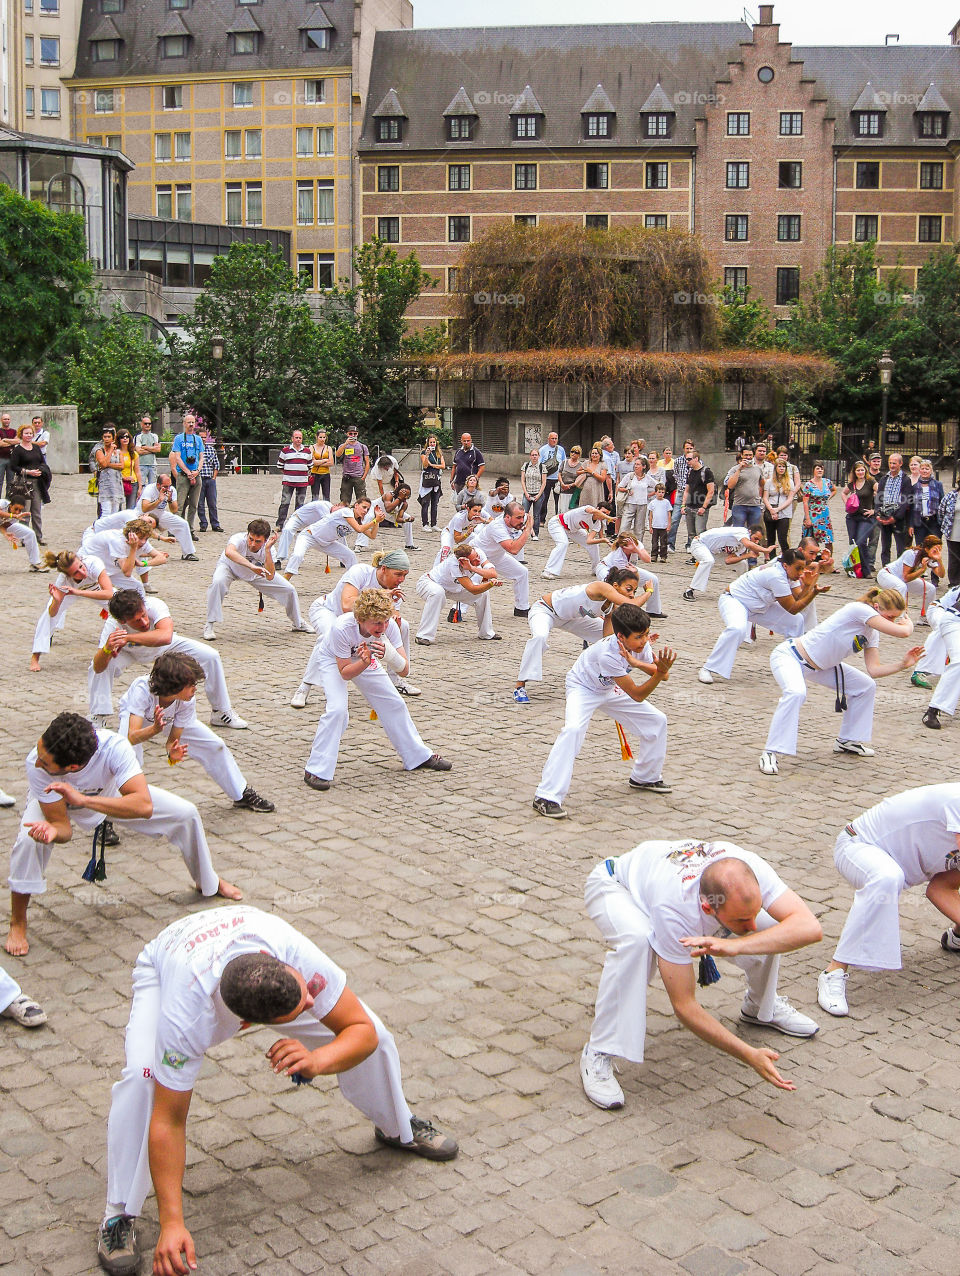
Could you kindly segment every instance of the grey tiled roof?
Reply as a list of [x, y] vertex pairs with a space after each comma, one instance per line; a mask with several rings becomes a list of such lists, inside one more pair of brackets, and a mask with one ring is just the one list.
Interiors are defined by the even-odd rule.
[[917, 112], [936, 112], [945, 113], [951, 110], [936, 84], [931, 83], [928, 87], [916, 109]]
[[229, 34], [234, 34], [252, 32], [262, 33], [262, 28], [256, 20], [252, 12], [247, 8], [238, 8], [234, 19], [226, 29]]
[[466, 116], [475, 117], [478, 113], [462, 85], [443, 113], [444, 116]]
[[868, 81], [850, 110], [859, 112], [886, 111], [886, 105], [883, 99], [879, 97], [871, 82]]
[[162, 12], [156, 17], [160, 24], [155, 29], [155, 36], [160, 37], [188, 36], [192, 35], [191, 29], [187, 26], [179, 12], [174, 11], [162, 16]]
[[509, 110], [509, 115], [534, 114], [540, 115], [545, 114], [531, 87], [528, 83]]
[[108, 40], [121, 38], [121, 33], [110, 16], [103, 16], [89, 34], [89, 39], [94, 40]]
[[641, 107], [641, 113], [645, 114], [652, 113], [675, 113], [675, 108], [672, 101], [668, 98], [661, 85], [659, 80]]
[[598, 84], [581, 108], [581, 114], [614, 114], [616, 109], [602, 85]]
[[407, 118], [406, 113], [403, 109], [395, 90], [391, 88], [387, 92], [377, 108], [373, 113], [374, 118]]

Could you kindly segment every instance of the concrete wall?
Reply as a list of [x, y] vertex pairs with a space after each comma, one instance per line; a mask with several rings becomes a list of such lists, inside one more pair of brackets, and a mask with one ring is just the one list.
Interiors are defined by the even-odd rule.
[[39, 404], [0, 405], [0, 412], [10, 413], [12, 428], [17, 429], [24, 424], [29, 424], [34, 416], [42, 415], [44, 426], [50, 433], [50, 441], [46, 450], [47, 463], [54, 474], [76, 474], [79, 469], [78, 436], [78, 414], [76, 405], [47, 406]]

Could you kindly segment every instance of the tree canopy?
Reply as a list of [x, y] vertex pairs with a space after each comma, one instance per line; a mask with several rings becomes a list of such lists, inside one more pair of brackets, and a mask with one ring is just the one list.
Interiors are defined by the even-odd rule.
[[122, 311], [118, 306], [109, 318], [93, 323], [81, 333], [78, 353], [67, 360], [58, 379], [62, 387], [61, 397], [78, 405], [78, 419], [81, 429], [99, 430], [107, 420], [130, 425], [145, 412], [158, 413], [165, 401], [164, 378], [167, 358], [143, 317]]

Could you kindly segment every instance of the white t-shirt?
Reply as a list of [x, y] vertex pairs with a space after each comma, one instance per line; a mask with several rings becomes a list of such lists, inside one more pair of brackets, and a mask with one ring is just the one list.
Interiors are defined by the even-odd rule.
[[783, 568], [778, 562], [770, 565], [752, 569], [732, 582], [728, 591], [751, 612], [762, 612], [773, 604], [776, 599], [792, 597], [792, 585]]
[[664, 497], [654, 498], [648, 501], [648, 515], [653, 529], [663, 530], [668, 528], [670, 524], [673, 508], [669, 500]]
[[904, 573], [906, 567], [913, 570], [923, 556], [923, 552], [911, 546], [896, 559], [885, 568], [902, 582], [905, 578]]
[[502, 497], [495, 493], [487, 495], [483, 508], [484, 515], [488, 518], [496, 518], [503, 514], [507, 505], [517, 499], [509, 490], [506, 495]]
[[799, 639], [811, 662], [821, 669], [829, 669], [840, 663], [845, 657], [869, 647], [878, 649], [880, 635], [876, 629], [867, 627], [867, 622], [878, 614], [868, 603], [852, 602], [843, 606], [826, 619], [804, 634]]
[[[152, 724], [159, 699], [149, 688], [149, 676], [141, 676], [134, 680], [119, 702], [118, 710], [122, 735], [128, 735], [130, 717], [137, 716], [143, 720], [144, 725]], [[196, 700], [195, 696], [186, 702], [177, 700], [164, 707], [163, 712], [165, 724], [164, 734], [175, 728], [182, 729], [196, 724]]]
[[[252, 566], [263, 567], [265, 563], [266, 551], [266, 541], [257, 551], [253, 551], [248, 547], [247, 532], [239, 532], [230, 537], [227, 542], [227, 546], [231, 546]], [[227, 557], [225, 551], [220, 555], [219, 563], [232, 567], [237, 565]]]
[[[154, 630], [159, 622], [164, 619], [170, 618], [170, 609], [163, 601], [156, 597], [144, 597], [143, 608], [150, 620], [150, 630]], [[99, 646], [104, 646], [109, 635], [119, 629], [127, 633], [136, 633], [141, 632], [121, 623], [109, 616], [103, 627], [100, 637]], [[159, 648], [153, 648], [159, 654], [163, 654]]]
[[588, 512], [586, 508], [576, 507], [574, 509], [568, 510], [561, 515], [562, 523], [568, 531], [581, 531], [587, 533], [597, 529], [601, 522]]
[[604, 600], [588, 598], [586, 585], [578, 585], [553, 590], [551, 594], [552, 609], [559, 620], [564, 621], [583, 618], [601, 618], [604, 614]]
[[711, 554], [724, 553], [736, 554], [744, 550], [743, 541], [749, 539], [749, 530], [743, 527], [732, 526], [709, 529], [698, 533], [695, 539], [707, 548]]
[[466, 560], [460, 560], [452, 552], [440, 563], [432, 566], [429, 573], [430, 579], [446, 591], [452, 591], [458, 588], [458, 582], [463, 578], [474, 579], [474, 573]]
[[[241, 1029], [241, 1021], [225, 1006], [219, 993], [219, 980], [227, 963], [242, 954], [266, 952], [302, 974], [314, 999], [314, 1006], [303, 1014], [318, 1021], [332, 1012], [346, 987], [346, 975], [329, 957], [282, 919], [243, 904], [195, 912], [166, 928], [144, 949], [137, 964], [147, 961], [158, 974], [160, 986], [160, 1008], [153, 1073], [155, 1080], [172, 1091], [187, 1092], [194, 1087], [207, 1049], [232, 1037]], [[290, 1033], [293, 1023], [277, 1028], [280, 1033]]]
[[601, 561], [601, 566], [607, 575], [614, 568], [638, 570], [641, 565], [638, 558], [631, 559], [622, 548], [616, 548], [606, 555]]
[[626, 504], [645, 504], [648, 499], [648, 476], [637, 477], [633, 471], [619, 486], [619, 492], [626, 492]]
[[[352, 507], [329, 512], [309, 528], [309, 534], [320, 544], [334, 544], [339, 540], [344, 542], [352, 529], [346, 519], [354, 517]], [[373, 506], [371, 512], [362, 522], [367, 522], [372, 515]]]
[[[523, 532], [523, 525], [516, 529], [507, 526], [502, 515], [480, 528], [474, 535], [473, 542], [481, 551], [488, 555], [499, 553], [510, 553], [504, 549], [501, 542], [514, 540]], [[515, 553], [510, 556], [516, 557]]]
[[[167, 508], [171, 497], [176, 498], [176, 490], [172, 487], [162, 491], [158, 483], [152, 483], [145, 486], [140, 495], [137, 505], [137, 510], [142, 514], [144, 502], [150, 503], [155, 502], [159, 499], [159, 504], [155, 505], [153, 509], [146, 512], [150, 514], [162, 514]], [[156, 459], [151, 453], [151, 459]]]
[[690, 953], [680, 942], [681, 937], [715, 934], [725, 929], [715, 916], [703, 913], [699, 896], [700, 876], [710, 864], [726, 858], [742, 860], [752, 869], [758, 880], [763, 908], [767, 909], [788, 889], [773, 869], [760, 857], [729, 842], [663, 841], [646, 841], [613, 861], [615, 877], [630, 893], [635, 902], [648, 914], [652, 923], [651, 947], [658, 956], [671, 963], [682, 964], [692, 961]]
[[614, 679], [629, 673], [631, 668], [620, 651], [616, 633], [603, 639], [582, 652], [578, 659], [567, 675], [567, 686], [576, 685], [594, 693], [608, 691], [614, 687]]
[[888, 798], [851, 821], [860, 839], [881, 847], [903, 870], [907, 887], [929, 881], [937, 873], [960, 867], [957, 835], [960, 831], [960, 782], [917, 787]]
[[[131, 547], [124, 533], [119, 530], [98, 532], [83, 541], [86, 552], [94, 554], [101, 559], [109, 572], [116, 573], [130, 551]], [[154, 551], [152, 544], [148, 541], [138, 549], [131, 579], [138, 578], [141, 567], [141, 560], [149, 557]]]
[[85, 568], [87, 573], [84, 579], [79, 582], [64, 573], [59, 573], [54, 583], [54, 587], [60, 590], [68, 588], [78, 589], [82, 591], [99, 589], [99, 577], [105, 569], [103, 561], [99, 558], [90, 554], [83, 555], [77, 555], [77, 560], [81, 562]]
[[307, 503], [302, 506], [291, 516], [291, 520], [297, 520], [296, 526], [301, 529], [314, 524], [331, 512], [331, 502], [321, 499]]
[[[348, 659], [355, 656], [360, 645], [377, 640], [361, 634], [359, 624], [352, 612], [340, 616], [332, 625], [323, 643], [321, 654], [333, 661], [337, 659]], [[403, 648], [399, 627], [395, 621], [391, 619], [383, 636], [396, 648]], [[371, 670], [381, 667], [379, 660], [374, 658]]]
[[334, 589], [325, 597], [324, 606], [338, 616], [342, 614], [342, 595], [344, 586], [348, 584], [354, 587], [359, 591], [369, 588], [379, 588], [376, 576], [376, 568], [369, 564], [357, 563], [348, 569], [341, 577]]
[[[25, 765], [28, 789], [27, 801], [36, 800], [42, 805], [51, 805], [62, 800], [58, 794], [45, 792], [47, 786], [56, 781], [66, 781], [85, 795], [117, 797], [122, 786], [135, 776], [142, 774], [142, 769], [129, 742], [114, 731], [97, 729], [98, 749], [88, 763], [78, 771], [71, 771], [61, 775], [52, 775], [37, 765], [37, 750], [33, 749], [27, 757]], [[70, 821], [84, 828], [93, 828], [105, 819], [102, 814], [88, 809], [70, 807], [69, 811]]]

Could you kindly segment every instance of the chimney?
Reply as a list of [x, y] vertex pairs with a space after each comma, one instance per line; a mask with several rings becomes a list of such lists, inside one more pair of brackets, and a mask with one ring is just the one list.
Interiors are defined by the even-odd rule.
[[954, 26], [950, 32], [950, 41], [953, 46], [960, 45], [960, 20]]
[[759, 7], [759, 16], [758, 25], [763, 26], [769, 26], [773, 25], [773, 14], [774, 6], [771, 4], [761, 4]]

